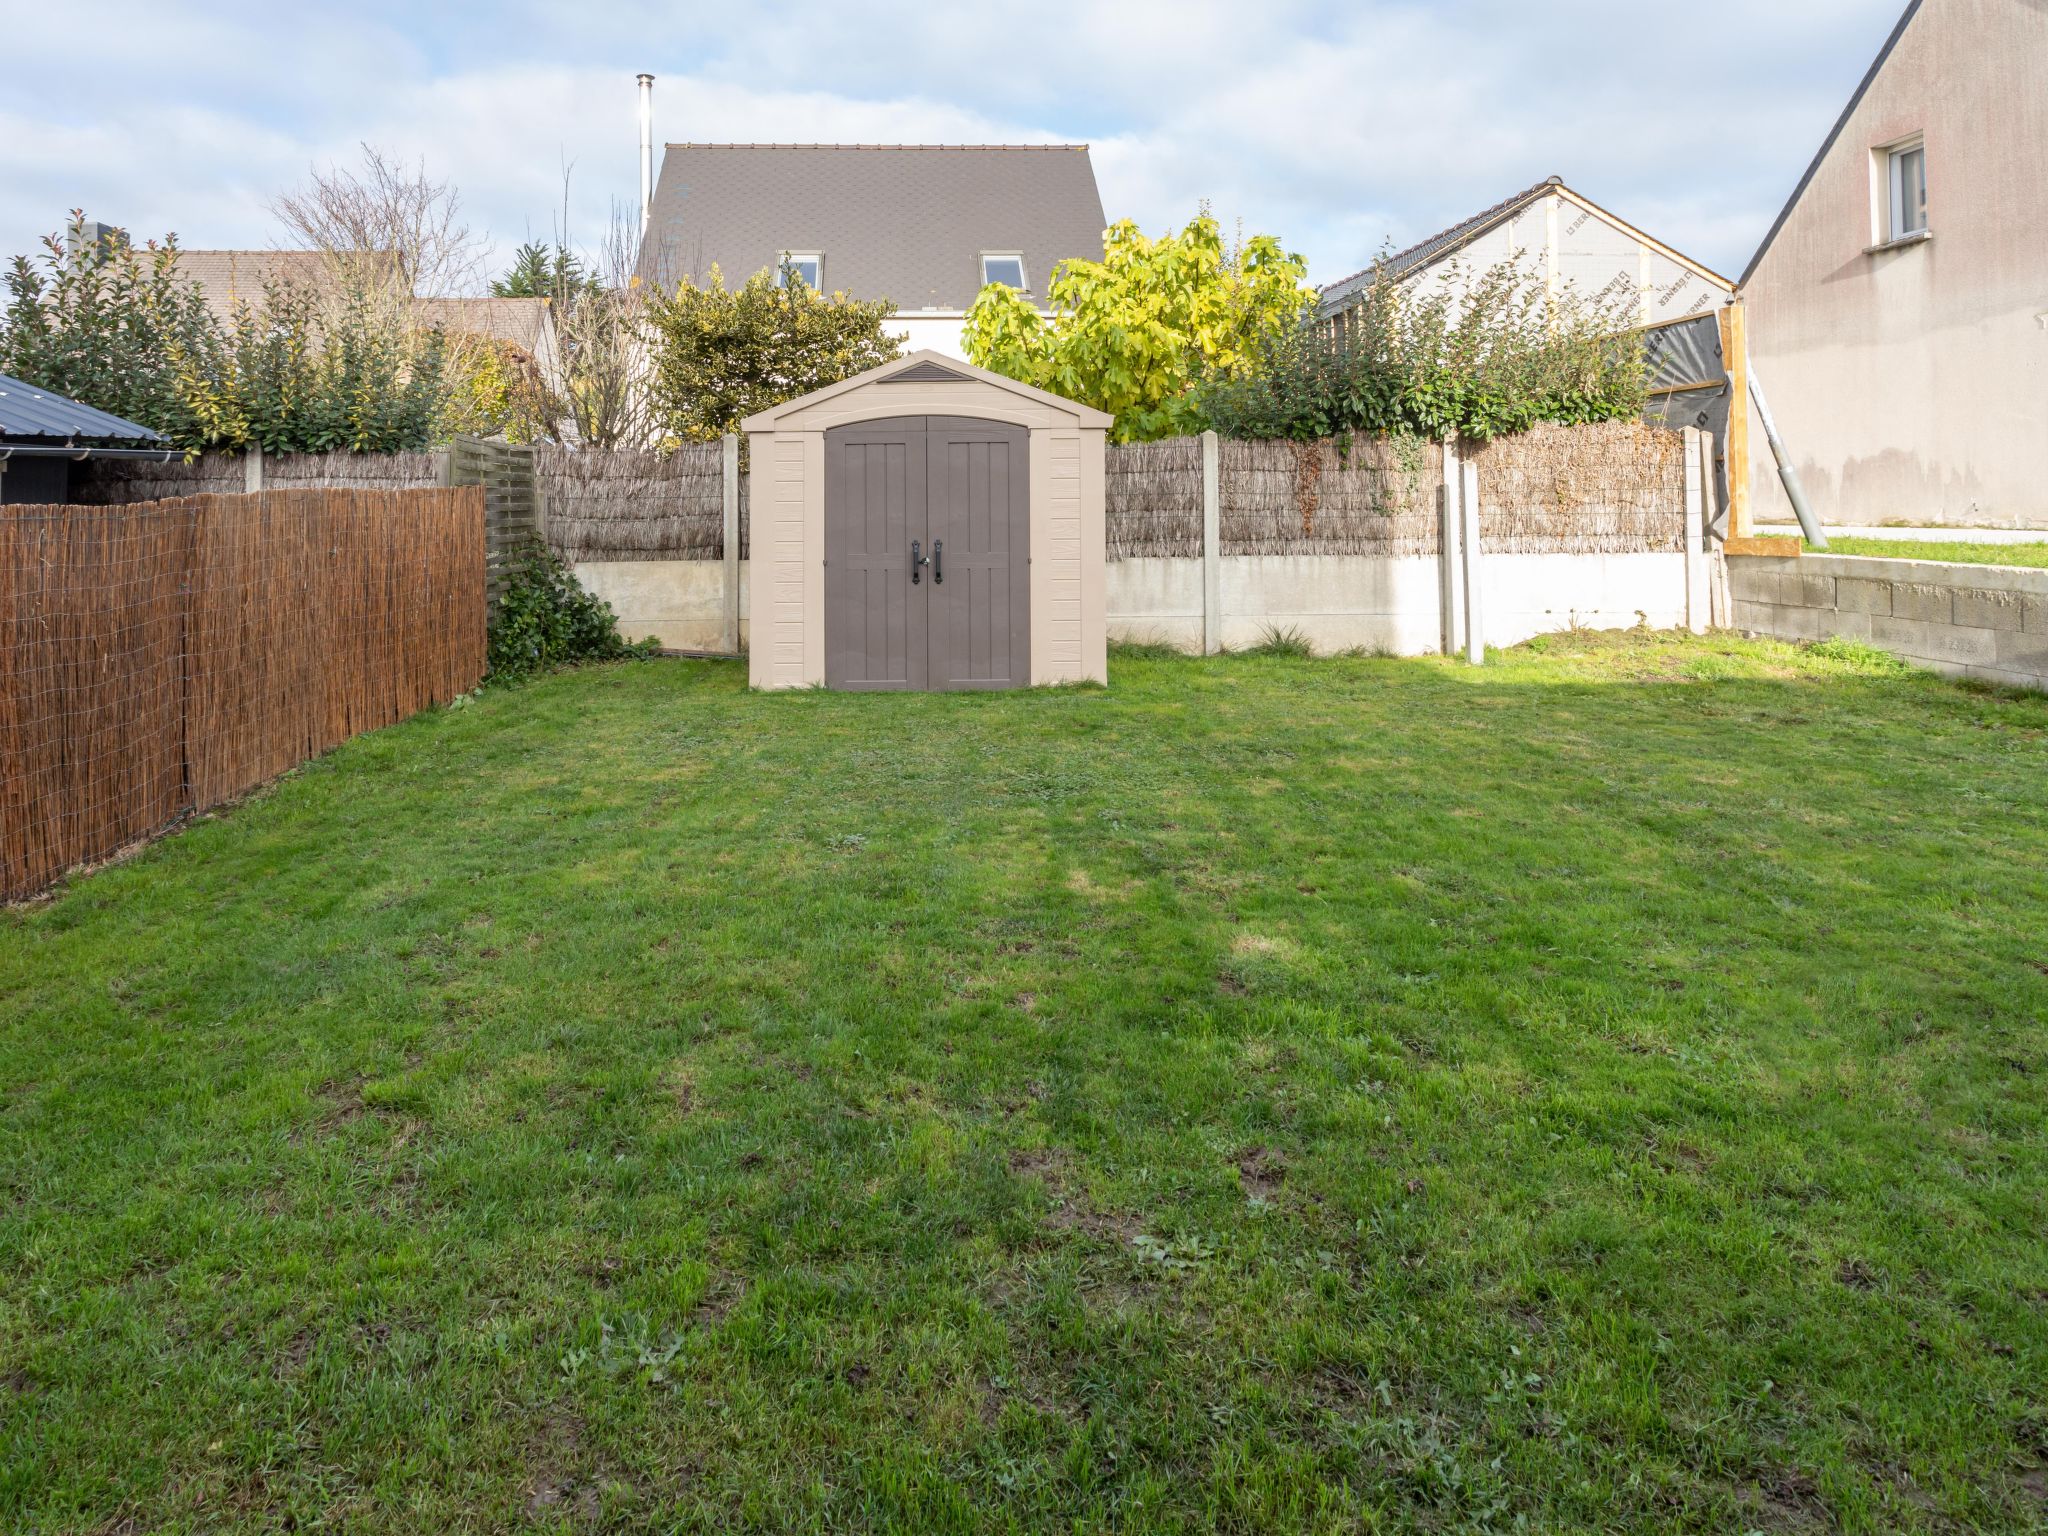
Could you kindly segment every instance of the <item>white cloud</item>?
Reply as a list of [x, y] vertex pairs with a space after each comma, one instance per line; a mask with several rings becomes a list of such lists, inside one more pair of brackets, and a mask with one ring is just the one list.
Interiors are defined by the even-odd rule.
[[143, 234], [175, 229], [189, 245], [268, 245], [277, 238], [266, 204], [316, 162], [347, 161], [367, 139], [458, 183], [471, 218], [505, 250], [529, 233], [547, 237], [561, 217], [563, 164], [571, 162], [570, 229], [594, 238], [613, 203], [637, 197], [633, 72], [657, 72], [657, 134], [664, 139], [952, 141], [1089, 139], [1108, 211], [1158, 228], [1185, 220], [1199, 199], [1306, 252], [1319, 278], [1356, 269], [1383, 240], [1414, 240], [1552, 172], [1704, 261], [1738, 269], [1876, 47], [1900, 0], [1731, 0], [1717, 12], [1583, 0], [1536, 8], [1501, 0], [1325, 6], [1279, 0], [1253, 11], [1217, 0], [1141, 0], [1083, 8], [1058, 29], [1019, 21], [1014, 8], [891, 0], [854, 8], [781, 0], [744, 13], [668, 3], [589, 5], [569, 24], [533, 0], [487, 13], [374, 0], [350, 7], [172, 6], [115, 0], [93, 5], [91, 61], [79, 63], [77, 13], [25, 0], [0, 0], [0, 34], [9, 37], [10, 91], [0, 116], [0, 253], [25, 250], [75, 205]]

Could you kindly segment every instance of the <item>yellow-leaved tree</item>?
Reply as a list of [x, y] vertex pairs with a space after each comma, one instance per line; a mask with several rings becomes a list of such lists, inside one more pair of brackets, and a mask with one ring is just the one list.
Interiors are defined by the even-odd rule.
[[1304, 285], [1305, 261], [1267, 234], [1226, 245], [1216, 220], [1205, 209], [1178, 233], [1150, 239], [1130, 220], [1106, 230], [1102, 262], [1072, 261], [1060, 268], [1048, 291], [1051, 318], [1042, 317], [1020, 292], [995, 283], [984, 288], [967, 314], [963, 337], [968, 358], [980, 366], [1114, 414], [1113, 441], [1143, 441], [1198, 431], [1205, 426], [1195, 388], [1202, 380], [1231, 377], [1257, 362], [1267, 344], [1298, 328], [1315, 295]]

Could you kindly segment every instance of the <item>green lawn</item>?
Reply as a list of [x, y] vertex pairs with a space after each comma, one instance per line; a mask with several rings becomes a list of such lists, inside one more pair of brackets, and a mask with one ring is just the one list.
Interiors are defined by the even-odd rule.
[[1472, 670], [1432, 661], [1116, 658], [1110, 690], [908, 697], [747, 694], [734, 664], [651, 661], [553, 677], [355, 741], [246, 804], [0, 920], [0, 1528], [10, 1532], [349, 1531], [2041, 1530], [2048, 1496], [2048, 699], [1963, 689], [1857, 649], [1635, 635], [1553, 639]]
[[1958, 563], [2006, 565], [2041, 568], [2048, 567], [2048, 540], [2036, 543], [1973, 543], [1868, 537], [1832, 537], [1826, 553], [1834, 554], [1930, 560]]

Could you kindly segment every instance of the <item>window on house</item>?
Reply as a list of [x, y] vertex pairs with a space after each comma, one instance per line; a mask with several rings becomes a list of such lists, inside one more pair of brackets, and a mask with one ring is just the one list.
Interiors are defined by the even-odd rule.
[[1928, 230], [1926, 166], [1924, 142], [1916, 140], [1890, 148], [1886, 153], [1887, 181], [1887, 212], [1885, 239], [1895, 242]]
[[984, 252], [981, 257], [983, 285], [1000, 284], [1021, 291], [1027, 291], [1021, 252]]
[[785, 286], [789, 274], [793, 272], [804, 285], [815, 292], [822, 291], [822, 253], [815, 251], [800, 251], [791, 250], [781, 253], [776, 274], [776, 286]]

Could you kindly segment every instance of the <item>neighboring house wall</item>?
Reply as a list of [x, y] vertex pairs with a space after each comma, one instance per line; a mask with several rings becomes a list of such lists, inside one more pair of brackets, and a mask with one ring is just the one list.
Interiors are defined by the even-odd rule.
[[[1554, 180], [1389, 259], [1388, 268], [1408, 288], [1442, 285], [1461, 295], [1475, 278], [1503, 262], [1514, 260], [1552, 292], [1623, 304], [1644, 324], [1667, 321], [1720, 308], [1732, 295], [1731, 284]], [[1325, 288], [1320, 311], [1328, 318], [1356, 299], [1373, 280], [1372, 268]]]
[[885, 323], [885, 330], [903, 339], [903, 349], [906, 353], [922, 350], [932, 350], [966, 361], [967, 355], [963, 342], [964, 312], [950, 311], [899, 313]]
[[[1811, 505], [1830, 524], [1916, 523], [2048, 527], [2048, 484], [2040, 466], [2048, 429], [2048, 7], [2040, 0], [1926, 0], [1911, 13], [1745, 278], [1751, 356]], [[1880, 250], [1885, 148], [1924, 134], [1928, 238]], [[1769, 453], [1752, 454], [1752, 491], [1758, 520], [1791, 518]]]

